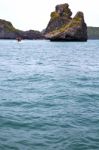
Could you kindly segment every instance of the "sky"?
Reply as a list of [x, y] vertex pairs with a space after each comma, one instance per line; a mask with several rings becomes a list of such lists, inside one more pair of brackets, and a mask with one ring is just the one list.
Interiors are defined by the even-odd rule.
[[68, 3], [73, 13], [73, 17], [75, 15], [77, 11], [83, 11], [85, 16], [85, 20], [88, 26], [99, 26], [99, 0], [0, 0], [0, 19], [11, 21], [14, 26], [19, 29], [24, 30], [34, 29], [35, 30], [43, 30], [47, 25], [49, 21], [50, 17], [50, 13], [55, 10], [55, 7], [57, 4]]

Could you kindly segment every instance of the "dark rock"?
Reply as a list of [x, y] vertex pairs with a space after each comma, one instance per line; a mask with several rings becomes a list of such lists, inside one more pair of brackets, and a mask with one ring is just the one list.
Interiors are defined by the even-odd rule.
[[16, 30], [10, 22], [3, 20], [0, 19], [0, 39], [12, 39], [16, 38]]
[[30, 31], [19, 31], [17, 32], [17, 36], [22, 38], [23, 39], [31, 39], [29, 40], [36, 39], [43, 39], [44, 37], [42, 33], [38, 31], [32, 30], [28, 30]]
[[66, 4], [60, 4], [62, 5], [58, 5], [57, 4], [56, 9], [55, 11], [51, 13], [51, 18], [45, 31], [45, 34], [53, 31], [56, 30], [60, 29], [63, 25], [64, 27], [64, 24], [68, 24], [70, 22], [72, 13], [70, 9], [67, 7], [70, 5]]
[[82, 12], [78, 12], [75, 16], [74, 18], [71, 18], [72, 13], [70, 9], [69, 10], [69, 5], [67, 4], [60, 4], [62, 5], [57, 5], [56, 8], [55, 12], [52, 12], [51, 14], [51, 18], [45, 31], [45, 36], [46, 38], [51, 40], [52, 41], [87, 41], [87, 28], [86, 24], [84, 20], [84, 16]]
[[38, 31], [32, 30], [27, 31], [23, 31], [19, 30], [14, 27], [13, 26], [10, 22], [0, 19], [0, 39], [16, 39], [20, 37], [22, 39], [43, 39], [44, 37], [42, 33]]

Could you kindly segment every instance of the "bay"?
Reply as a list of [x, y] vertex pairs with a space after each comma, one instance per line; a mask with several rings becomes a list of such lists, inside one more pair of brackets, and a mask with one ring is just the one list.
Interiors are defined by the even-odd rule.
[[13, 40], [0, 40], [0, 150], [44, 150], [99, 150], [99, 40], [88, 40], [88, 42], [51, 42], [43, 40], [37, 40], [31, 41], [25, 40], [18, 43], [17, 41]]

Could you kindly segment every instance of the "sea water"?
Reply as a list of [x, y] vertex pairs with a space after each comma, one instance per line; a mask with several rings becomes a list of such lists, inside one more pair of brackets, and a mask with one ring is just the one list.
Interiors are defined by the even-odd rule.
[[43, 40], [41, 41], [37, 40], [31, 41], [26, 40], [19, 42], [12, 40], [0, 40], [0, 150], [99, 150], [99, 40], [90, 40], [87, 42], [52, 42]]

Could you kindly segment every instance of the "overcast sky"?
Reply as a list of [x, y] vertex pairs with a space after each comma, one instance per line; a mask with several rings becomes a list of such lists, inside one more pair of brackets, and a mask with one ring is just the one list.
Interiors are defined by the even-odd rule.
[[30, 29], [41, 30], [45, 28], [49, 20], [51, 11], [52, 11], [55, 9], [55, 5], [63, 3], [67, 3], [69, 4], [74, 16], [77, 11], [83, 11], [85, 16], [86, 23], [90, 26], [99, 26], [99, 0], [0, 0], [0, 19], [4, 19], [12, 22], [15, 27], [21, 29], [26, 30]]

